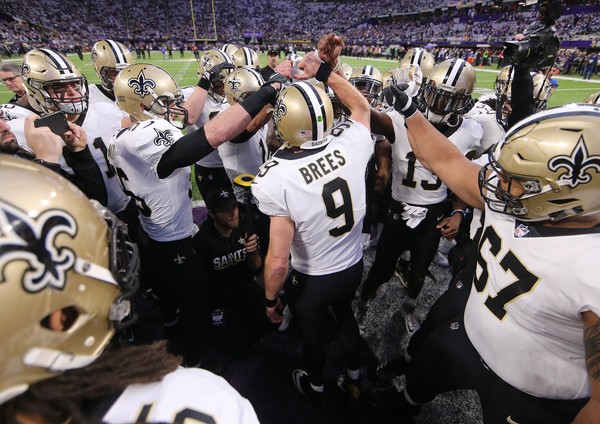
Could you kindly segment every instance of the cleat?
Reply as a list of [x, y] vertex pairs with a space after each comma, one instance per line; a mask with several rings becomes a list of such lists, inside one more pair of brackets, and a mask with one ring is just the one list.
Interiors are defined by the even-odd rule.
[[417, 318], [414, 314], [414, 310], [410, 311], [402, 307], [401, 309], [401, 313], [404, 319], [405, 323], [406, 330], [409, 337], [410, 337], [420, 328], [420, 324]]
[[303, 395], [312, 402], [318, 405], [322, 405], [324, 400], [324, 393], [315, 391], [311, 386], [308, 375], [305, 370], [299, 369], [295, 369], [292, 374], [293, 383], [297, 391]]
[[286, 305], [283, 311], [283, 320], [280, 324], [277, 331], [281, 332], [285, 331], [288, 328], [293, 315], [292, 314], [290, 309], [288, 305]]
[[360, 380], [354, 380], [344, 374], [343, 374], [338, 378], [337, 385], [341, 392], [345, 394], [349, 397], [351, 401], [356, 402], [360, 402], [362, 398], [362, 392]]

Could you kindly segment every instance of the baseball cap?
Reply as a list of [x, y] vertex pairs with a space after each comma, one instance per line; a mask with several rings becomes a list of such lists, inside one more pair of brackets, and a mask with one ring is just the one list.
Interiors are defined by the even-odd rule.
[[210, 192], [205, 200], [207, 209], [212, 211], [219, 212], [227, 210], [228, 208], [237, 203], [236, 197], [231, 189], [227, 189], [219, 188], [220, 189], [215, 189]]
[[269, 50], [267, 54], [269, 55], [267, 56], [278, 56], [278, 53], [274, 50]]

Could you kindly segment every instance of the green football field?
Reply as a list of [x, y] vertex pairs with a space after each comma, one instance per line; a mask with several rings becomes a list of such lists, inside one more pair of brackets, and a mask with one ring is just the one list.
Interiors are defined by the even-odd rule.
[[[590, 94], [600, 91], [600, 78], [595, 76], [591, 81], [585, 81], [580, 78], [558, 75], [559, 87], [549, 101], [549, 107], [576, 102], [583, 102]], [[186, 52], [183, 59], [177, 58], [179, 54], [174, 54], [174, 60], [164, 60], [161, 53], [156, 51], [151, 54], [152, 59], [148, 61], [167, 70], [173, 76], [180, 86], [196, 85], [198, 78], [197, 72], [198, 68], [198, 63], [191, 52]], [[492, 90], [498, 70], [495, 65], [490, 67], [476, 68], [477, 76], [477, 86], [475, 97], [487, 91]], [[361, 59], [346, 57], [342, 57], [342, 61], [347, 63], [353, 67], [359, 67], [369, 64], [379, 69], [382, 73], [399, 65], [396, 61], [373, 59]], [[70, 59], [75, 63], [87, 78], [89, 83], [98, 83], [99, 81], [92, 67], [89, 54], [85, 54], [83, 62], [75, 55], [69, 55]], [[6, 103], [13, 95], [4, 85], [0, 85], [0, 103]], [[192, 177], [193, 193], [193, 199], [201, 199], [194, 180]], [[266, 54], [260, 53], [260, 59], [263, 66], [267, 63]], [[17, 62], [18, 58], [13, 60]]]
[[[585, 81], [572, 75], [566, 76], [558, 75], [559, 87], [550, 100], [549, 107], [558, 106], [568, 103], [584, 101], [590, 94], [600, 91], [600, 78], [596, 77], [589, 81]], [[194, 60], [191, 52], [186, 52], [184, 59], [163, 60], [160, 52], [154, 51], [152, 55], [152, 60], [147, 61], [164, 68], [173, 75], [180, 86], [195, 85], [198, 80], [197, 72], [198, 62]], [[477, 84], [476, 97], [481, 93], [492, 89], [498, 69], [495, 65], [476, 69], [477, 75]], [[361, 59], [342, 57], [342, 61], [346, 62], [353, 67], [357, 67], [369, 64], [378, 68], [382, 73], [398, 65], [396, 61], [373, 59]], [[75, 55], [69, 56], [85, 75], [90, 83], [98, 83], [99, 81], [91, 65], [90, 54], [85, 54], [83, 62]], [[4, 85], [0, 85], [0, 103], [4, 103], [12, 97], [11, 93]], [[259, 56], [263, 66], [268, 62], [264, 53]], [[175, 53], [174, 58], [180, 56]]]

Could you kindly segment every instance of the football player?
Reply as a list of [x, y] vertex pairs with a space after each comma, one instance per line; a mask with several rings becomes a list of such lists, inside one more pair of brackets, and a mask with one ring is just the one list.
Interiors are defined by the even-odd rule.
[[427, 78], [435, 66], [435, 60], [433, 56], [424, 49], [420, 48], [413, 48], [404, 56], [400, 64], [399, 69], [407, 69], [410, 74], [418, 66], [421, 72], [423, 80]]
[[595, 104], [600, 104], [600, 92], [599, 92], [589, 95], [584, 102], [584, 103]]
[[96, 42], [92, 48], [91, 57], [93, 67], [96, 74], [100, 80], [100, 84], [96, 84], [89, 86], [90, 94], [90, 102], [99, 101], [106, 101], [112, 104], [115, 100], [113, 89], [115, 79], [118, 72], [134, 62], [134, 60], [130, 50], [123, 44], [113, 40], [107, 39]]
[[[265, 108], [239, 136], [220, 145], [218, 151], [230, 181], [234, 181], [240, 174], [249, 174], [253, 176], [258, 174], [260, 166], [270, 158], [271, 154], [267, 145], [266, 140], [268, 129], [268, 123], [273, 113]], [[258, 71], [248, 68], [239, 67], [228, 76], [225, 81], [225, 92], [228, 103], [232, 105], [253, 95], [264, 84], [264, 80]], [[260, 240], [260, 252], [264, 255], [267, 251], [269, 240], [269, 218], [258, 210], [253, 199], [249, 199], [252, 203], [252, 214], [254, 225]], [[234, 184], [233, 189], [238, 201], [243, 205], [247, 200], [248, 188]]]
[[[387, 183], [379, 184], [380, 177], [378, 177], [382, 168], [382, 160], [387, 156], [379, 152], [389, 150], [389, 142], [381, 134], [371, 134], [376, 143], [373, 157], [367, 167], [366, 181], [367, 187], [367, 208], [364, 221], [363, 236], [363, 249], [377, 244], [386, 208], [386, 199], [384, 196]], [[381, 106], [380, 99], [380, 95], [383, 85], [382, 73], [376, 68], [367, 64], [365, 66], [354, 69], [348, 81], [360, 91], [370, 104], [371, 106], [379, 109]]]
[[[254, 96], [218, 115], [198, 130], [182, 137], [182, 131], [188, 121], [187, 111], [183, 106], [183, 96], [174, 79], [163, 69], [149, 64], [128, 65], [115, 79], [114, 90], [119, 107], [130, 115], [134, 125], [115, 133], [110, 142], [109, 159], [125, 189], [135, 201], [139, 209], [141, 226], [149, 237], [145, 252], [153, 287], [159, 297], [164, 323], [173, 326], [177, 323], [177, 310], [179, 306], [185, 319], [184, 356], [187, 364], [197, 364], [201, 356], [202, 338], [199, 333], [206, 324], [206, 302], [200, 265], [192, 248], [191, 237], [198, 231], [192, 216], [190, 166], [217, 148], [220, 144], [237, 136], [264, 107], [269, 102], [273, 103], [277, 91], [273, 86], [275, 81], [259, 90]], [[206, 89], [199, 93], [208, 96]]]
[[[281, 303], [278, 295], [284, 286], [289, 305], [301, 331], [305, 369], [293, 370], [294, 385], [299, 392], [318, 403], [324, 399], [324, 370], [326, 358], [324, 340], [324, 323], [331, 305], [336, 317], [339, 340], [344, 349], [347, 369], [337, 384], [354, 400], [360, 399], [360, 336], [351, 305], [356, 289], [360, 283], [363, 266], [360, 239], [366, 204], [364, 173], [373, 149], [369, 126], [370, 107], [365, 98], [344, 78], [332, 72], [342, 48], [341, 39], [331, 32], [319, 41], [319, 54], [306, 54], [297, 66], [302, 72], [295, 78], [308, 79], [315, 77], [332, 88], [341, 102], [350, 110], [349, 118], [335, 127], [331, 102], [324, 90], [305, 82], [297, 82], [282, 91], [275, 106], [274, 116], [275, 130], [284, 145], [261, 168], [252, 185], [252, 192], [258, 201], [259, 209], [271, 217], [271, 239], [265, 263], [264, 279], [266, 313], [272, 322], [282, 322]], [[291, 253], [291, 276], [287, 278]]]
[[[414, 313], [418, 296], [424, 283], [429, 266], [436, 254], [441, 236], [451, 239], [455, 237], [466, 213], [461, 199], [451, 199], [452, 207], [448, 210], [448, 189], [438, 176], [416, 158], [404, 125], [404, 118], [392, 110], [387, 116], [383, 115], [386, 125], [382, 132], [392, 141], [392, 201], [377, 250], [375, 260], [363, 285], [361, 299], [365, 302], [374, 297], [378, 288], [392, 277], [399, 257], [406, 250], [410, 251], [410, 269], [403, 282], [409, 291], [401, 309], [408, 335], [413, 335], [420, 325]], [[426, 110], [425, 114], [441, 133], [446, 134], [464, 155], [470, 154], [479, 146], [483, 128], [476, 122], [462, 117], [472, 104], [471, 94], [475, 88], [476, 76], [473, 67], [462, 59], [446, 60], [435, 67], [422, 87], [419, 95]]]
[[[107, 158], [107, 144], [112, 134], [119, 129], [123, 115], [114, 105], [103, 102], [90, 103], [87, 79], [67, 57], [51, 49], [43, 48], [30, 51], [24, 57], [22, 66], [23, 78], [30, 104], [40, 113], [63, 112], [68, 121], [81, 126], [87, 135], [92, 154], [100, 169], [107, 193], [107, 208], [123, 217], [128, 214], [130, 197], [124, 193], [113, 169], [109, 166]], [[61, 158], [61, 166], [71, 173], [69, 152], [65, 151]], [[14, 120], [9, 123], [14, 129], [23, 124], [21, 120]], [[16, 133], [18, 139], [22, 130]]]
[[167, 353], [164, 342], [150, 345], [118, 347], [120, 340], [114, 335], [134, 321], [131, 298], [137, 287], [138, 256], [136, 246], [128, 241], [126, 227], [107, 209], [86, 197], [65, 179], [35, 163], [7, 155], [0, 155], [0, 178], [8, 182], [0, 193], [0, 269], [4, 281], [0, 285], [0, 318], [4, 327], [0, 337], [0, 421], [15, 423], [55, 423], [78, 422], [126, 423], [141, 422], [176, 422], [199, 417], [208, 422], [259, 423], [252, 406], [223, 379], [201, 369], [186, 369], [179, 367], [180, 359]]
[[437, 132], [401, 91], [392, 87], [387, 97], [397, 110], [404, 115], [416, 157], [424, 162], [462, 199], [472, 206], [485, 211], [481, 238], [477, 250], [477, 267], [466, 309], [430, 331], [408, 364], [405, 389], [393, 399], [396, 409], [412, 416], [419, 412], [419, 404], [430, 401], [439, 393], [461, 388], [477, 389], [480, 398], [485, 422], [592, 423], [600, 416], [600, 373], [598, 369], [600, 326], [600, 287], [597, 276], [600, 269], [597, 258], [600, 253], [600, 183], [598, 169], [600, 162], [600, 112], [596, 105], [571, 105], [539, 112], [517, 123], [489, 155], [489, 163], [482, 167], [470, 161], [443, 135]]
[[256, 70], [260, 73], [261, 66], [259, 57], [257, 53], [252, 49], [248, 47], [240, 47], [233, 53], [232, 58], [233, 62], [236, 67], [242, 67], [251, 69]]
[[[221, 50], [212, 49], [205, 52], [200, 61], [198, 73], [201, 78], [199, 84], [189, 96], [187, 92], [183, 92], [186, 98], [185, 108], [189, 111], [188, 121], [190, 125], [186, 131], [191, 132], [195, 131], [219, 113], [229, 107], [226, 99], [224, 82], [226, 77], [236, 68], [230, 56]], [[194, 170], [197, 186], [204, 199], [212, 189], [228, 189], [232, 186], [217, 149], [196, 163]], [[208, 91], [208, 97], [204, 93]]]

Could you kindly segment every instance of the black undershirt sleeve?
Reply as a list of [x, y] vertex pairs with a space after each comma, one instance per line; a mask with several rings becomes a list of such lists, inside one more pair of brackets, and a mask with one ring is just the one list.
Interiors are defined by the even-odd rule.
[[163, 155], [157, 166], [157, 171], [158, 177], [162, 179], [167, 177], [177, 169], [192, 165], [215, 150], [208, 142], [205, 134], [204, 127], [200, 127], [197, 131], [185, 135], [177, 140]]
[[108, 195], [101, 171], [97, 163], [93, 157], [88, 145], [84, 149], [78, 152], [72, 152], [65, 147], [63, 150], [63, 156], [68, 165], [72, 168], [74, 175], [69, 174], [58, 167], [58, 169], [54, 168], [52, 164], [45, 164], [46, 166], [59, 172], [80, 188], [88, 198], [96, 200], [103, 205], [106, 206], [108, 202]]

